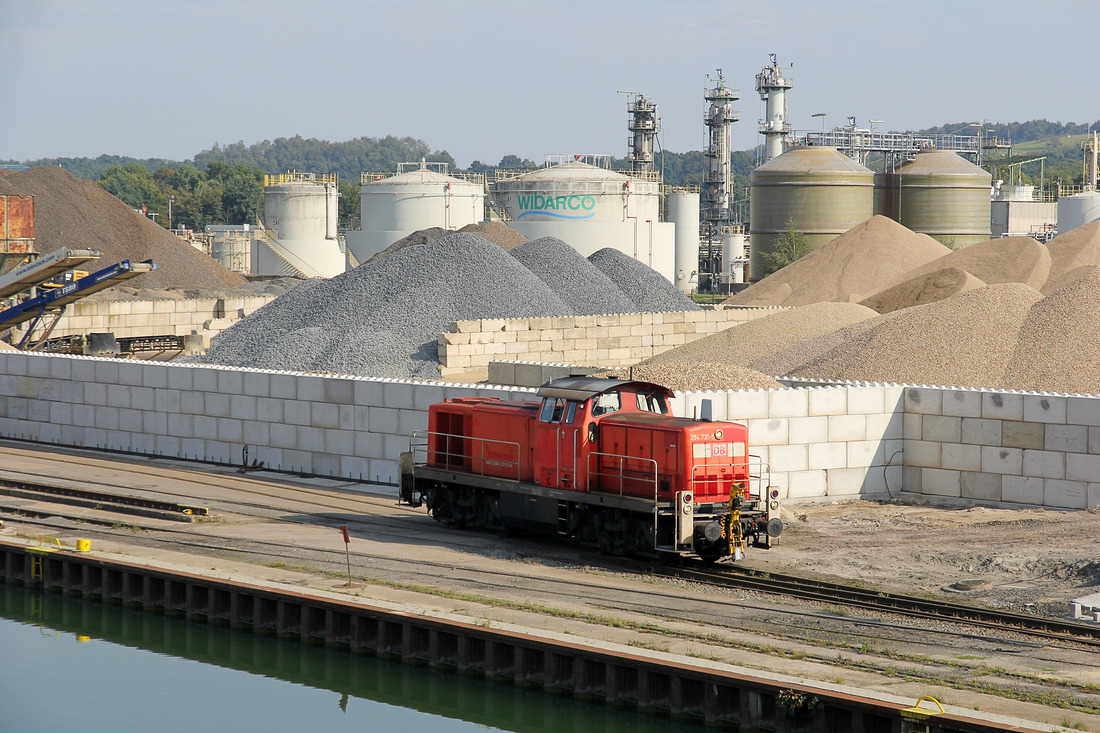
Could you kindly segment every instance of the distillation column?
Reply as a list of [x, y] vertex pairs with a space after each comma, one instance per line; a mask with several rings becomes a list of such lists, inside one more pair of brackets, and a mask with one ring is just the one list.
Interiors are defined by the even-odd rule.
[[765, 136], [764, 163], [784, 153], [784, 144], [791, 133], [791, 126], [787, 121], [786, 91], [793, 86], [793, 80], [783, 76], [775, 54], [769, 54], [770, 64], [756, 75], [756, 89], [765, 104], [765, 117], [760, 126], [760, 132]]
[[731, 103], [739, 99], [739, 93], [724, 86], [723, 77], [719, 68], [717, 85], [704, 91], [704, 99], [710, 104], [704, 120], [708, 130], [708, 143], [705, 155], [708, 161], [708, 170], [705, 177], [703, 192], [703, 218], [708, 224], [712, 234], [717, 234], [722, 224], [729, 221], [733, 179], [730, 160], [731, 150], [731, 125], [738, 120]]

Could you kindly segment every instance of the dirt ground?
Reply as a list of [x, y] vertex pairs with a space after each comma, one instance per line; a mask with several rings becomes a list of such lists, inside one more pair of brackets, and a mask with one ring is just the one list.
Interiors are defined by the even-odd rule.
[[[742, 564], [759, 570], [859, 582], [888, 591], [916, 595], [945, 592], [959, 596], [960, 602], [974, 602], [992, 607], [1066, 617], [1072, 599], [1100, 592], [1100, 506], [1083, 512], [1032, 508], [1013, 509], [851, 501], [838, 503], [790, 505], [784, 513], [785, 529], [778, 547], [752, 552]], [[961, 581], [969, 581], [966, 588], [955, 587]]]

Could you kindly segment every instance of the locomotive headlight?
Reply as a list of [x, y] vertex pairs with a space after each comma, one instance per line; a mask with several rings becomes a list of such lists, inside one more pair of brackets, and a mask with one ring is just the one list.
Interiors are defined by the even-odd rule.
[[777, 510], [779, 507], [779, 502], [775, 500], [772, 500], [770, 505], [773, 510]]
[[692, 506], [689, 504], [685, 504], [682, 509], [682, 513], [685, 515], [690, 515], [692, 512]]
[[720, 429], [716, 429], [715, 434], [715, 439], [720, 440], [723, 436], [723, 431]]

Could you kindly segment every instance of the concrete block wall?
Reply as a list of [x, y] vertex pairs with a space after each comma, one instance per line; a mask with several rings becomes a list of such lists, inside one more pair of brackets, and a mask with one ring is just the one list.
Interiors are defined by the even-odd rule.
[[[141, 336], [168, 335], [180, 336], [203, 332], [216, 333], [270, 302], [274, 295], [226, 298], [217, 298], [99, 301], [79, 301], [69, 306], [51, 335], [56, 336], [78, 335], [93, 332], [111, 332], [118, 338]], [[25, 332], [25, 327], [16, 328], [15, 342]]]
[[1073, 509], [1100, 505], [1100, 398], [1091, 396], [916, 387], [905, 388], [905, 482], [907, 490], [926, 495]]
[[494, 319], [456, 322], [438, 338], [438, 353], [443, 377], [488, 370], [490, 361], [511, 360], [615, 367], [631, 365], [664, 351], [745, 322], [777, 312], [780, 308], [727, 308], [729, 309], [662, 313], [639, 313], [547, 318]]

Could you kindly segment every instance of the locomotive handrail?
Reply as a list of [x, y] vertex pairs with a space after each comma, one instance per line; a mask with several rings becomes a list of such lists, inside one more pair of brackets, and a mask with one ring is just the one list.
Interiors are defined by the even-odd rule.
[[[761, 456], [757, 455], [749, 454], [749, 499], [753, 499], [752, 492], [753, 481], [755, 481], [758, 488], [756, 494], [756, 500], [767, 500], [767, 487], [771, 482], [770, 463], [764, 461]], [[754, 475], [753, 471], [754, 464], [757, 471]], [[764, 478], [767, 474], [766, 482]]]
[[[520, 458], [520, 445], [516, 442], [471, 437], [466, 435], [429, 431], [414, 431], [410, 437], [410, 449], [413, 454], [415, 464], [417, 455], [423, 455], [422, 465], [433, 465], [428, 461], [431, 456], [444, 458], [444, 465], [449, 465], [452, 458], [465, 459], [471, 462], [469, 472], [484, 476], [487, 461], [495, 461], [499, 466], [513, 467], [515, 471], [514, 480], [519, 480], [521, 471]], [[431, 449], [427, 443], [432, 436], [444, 438], [452, 438], [477, 444], [480, 449], [480, 455], [463, 452], [455, 452], [448, 450]], [[485, 457], [486, 445], [491, 443], [510, 447], [517, 459], [511, 460]], [[473, 468], [476, 461], [479, 468]]]
[[[626, 468], [625, 462], [629, 461], [641, 464], [652, 464], [652, 478], [637, 476], [630, 479], [640, 481], [652, 481], [654, 502], [658, 500], [658, 483], [657, 476], [658, 464], [656, 460], [617, 454], [597, 452], [593, 451], [588, 454], [589, 461], [588, 470], [588, 489], [592, 492], [593, 477], [597, 477], [595, 482], [596, 488], [599, 492], [599, 477], [605, 476], [619, 479], [619, 496], [622, 497], [624, 492], [626, 476], [625, 472]], [[597, 470], [593, 470], [593, 459], [601, 457], [618, 459], [619, 465], [618, 473], [607, 473], [599, 471], [599, 461], [595, 462]]]

